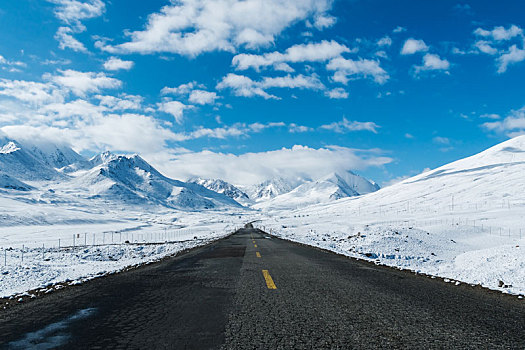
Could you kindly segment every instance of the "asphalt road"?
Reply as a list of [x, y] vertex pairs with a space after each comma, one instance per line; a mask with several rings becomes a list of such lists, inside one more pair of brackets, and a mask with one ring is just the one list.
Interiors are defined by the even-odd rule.
[[0, 348], [10, 349], [51, 348], [92, 349], [376, 349], [525, 349], [525, 303], [516, 298], [462, 284], [456, 286], [434, 279], [346, 258], [327, 252], [274, 238], [255, 229], [243, 229], [230, 237], [166, 260], [123, 273], [97, 279], [0, 312]]

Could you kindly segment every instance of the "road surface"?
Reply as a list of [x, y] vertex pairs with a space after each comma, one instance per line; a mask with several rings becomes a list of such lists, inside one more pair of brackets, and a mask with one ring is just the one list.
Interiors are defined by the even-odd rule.
[[274, 238], [258, 230], [246, 228], [227, 238], [155, 264], [91, 281], [0, 312], [0, 349], [50, 348], [84, 349], [393, 349], [525, 349], [525, 303], [513, 297], [465, 285], [454, 286], [435, 279], [351, 259], [317, 249]]

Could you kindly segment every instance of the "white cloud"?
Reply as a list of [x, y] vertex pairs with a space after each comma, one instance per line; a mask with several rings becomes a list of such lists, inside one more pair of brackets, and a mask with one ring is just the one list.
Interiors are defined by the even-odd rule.
[[511, 25], [510, 27], [506, 28], [502, 26], [495, 27], [491, 30], [486, 30], [478, 27], [474, 32], [475, 35], [484, 39], [482, 40], [477, 40], [474, 45], [480, 52], [491, 55], [499, 55], [496, 59], [497, 72], [502, 73], [506, 72], [509, 65], [521, 62], [525, 60], [525, 37], [521, 28], [515, 25]]
[[[507, 135], [507, 136], [512, 137], [525, 134], [525, 106], [519, 109], [511, 111], [503, 120], [501, 120], [490, 122], [486, 122], [481, 125], [485, 130]], [[495, 117], [492, 119], [496, 119]]]
[[349, 95], [347, 91], [342, 88], [335, 88], [331, 90], [327, 90], [325, 93], [325, 95], [331, 99], [344, 99], [348, 98]]
[[217, 84], [216, 88], [220, 90], [227, 89], [232, 89], [234, 94], [237, 96], [249, 97], [260, 96], [266, 99], [278, 99], [278, 97], [273, 95], [268, 94], [264, 89], [259, 86], [260, 84], [245, 76], [230, 73], [226, 76]]
[[55, 39], [59, 42], [59, 48], [63, 50], [67, 48], [71, 49], [77, 52], [87, 52], [87, 50], [83, 43], [74, 38], [72, 34], [76, 33], [80, 33], [86, 30], [86, 27], [82, 24], [81, 20], [89, 19], [101, 16], [105, 10], [105, 4], [100, 0], [76, 1], [78, 0], [47, 0], [50, 2], [57, 5], [55, 12], [55, 16], [70, 27], [59, 27], [55, 35]]
[[420, 66], [414, 66], [416, 75], [422, 71], [432, 71], [437, 70], [444, 71], [448, 71], [450, 67], [450, 62], [445, 59], [441, 59], [438, 55], [434, 54], [426, 54], [423, 58], [423, 64]]
[[409, 55], [414, 54], [418, 52], [424, 52], [428, 51], [428, 47], [423, 40], [419, 40], [411, 38], [406, 40], [402, 48], [401, 53], [403, 55]]
[[16, 80], [0, 79], [0, 96], [4, 96], [11, 97], [35, 106], [39, 106], [47, 103], [60, 102], [64, 101], [64, 93], [51, 84], [41, 83], [37, 82]]
[[266, 99], [278, 99], [278, 97], [270, 94], [265, 91], [266, 89], [275, 88], [293, 88], [317, 90], [323, 90], [325, 87], [316, 76], [305, 76], [301, 74], [294, 76], [289, 75], [280, 77], [265, 77], [259, 81], [255, 81], [245, 76], [230, 73], [217, 84], [217, 89], [231, 89], [236, 96], [251, 97], [260, 96]]
[[449, 145], [450, 144], [450, 140], [448, 138], [439, 136], [437, 136], [433, 138], [433, 142], [437, 144], [445, 145]]
[[193, 89], [197, 87], [202, 88], [205, 86], [197, 84], [197, 82], [193, 81], [188, 83], [179, 85], [178, 87], [165, 87], [161, 90], [161, 94], [164, 95], [171, 95], [169, 94], [178, 95], [182, 95], [189, 94]]
[[59, 27], [55, 35], [55, 39], [59, 42], [59, 48], [63, 50], [67, 49], [67, 48], [71, 49], [76, 52], [86, 52], [88, 51], [84, 45], [84, 44], [79, 41], [72, 36], [73, 30], [68, 27]]
[[389, 36], [385, 36], [377, 41], [377, 45], [380, 46], [391, 46], [392, 44], [392, 40]]
[[509, 51], [503, 54], [499, 57], [497, 61], [498, 65], [497, 73], [505, 73], [509, 65], [521, 62], [525, 60], [525, 49], [519, 49], [516, 45], [512, 45], [509, 49]]
[[317, 149], [299, 145], [295, 145], [291, 148], [283, 148], [278, 150], [255, 153], [247, 153], [239, 155], [228, 153], [218, 153], [207, 151], [174, 155], [169, 159], [164, 159], [156, 164], [167, 175], [183, 180], [195, 176], [200, 176], [210, 178], [221, 178], [236, 185], [249, 185], [259, 183], [273, 177], [295, 178], [299, 177], [308, 178], [318, 178], [334, 171], [353, 170], [360, 170], [372, 167], [378, 167], [391, 162], [391, 158], [383, 156], [379, 150], [359, 150], [336, 146], [329, 146]]
[[397, 33], [406, 32], [407, 30], [406, 28], [401, 26], [397, 26], [394, 30], [393, 28], [393, 33]]
[[183, 114], [184, 110], [193, 108], [194, 107], [190, 105], [186, 105], [178, 101], [165, 101], [163, 102], [158, 104], [158, 109], [161, 111], [172, 115], [177, 123], [181, 124], [183, 120]]
[[81, 21], [87, 19], [98, 17], [104, 13], [105, 9], [105, 4], [100, 0], [89, 0], [85, 1], [69, 0], [47, 0], [50, 2], [57, 5], [55, 12], [56, 17], [69, 25], [82, 26]]
[[337, 57], [346, 52], [350, 52], [349, 48], [334, 41], [326, 41], [324, 40], [319, 43], [300, 44], [289, 47], [284, 53], [276, 52], [267, 53], [262, 55], [248, 54], [240, 54], [233, 57], [232, 64], [236, 70], [245, 70], [252, 68], [258, 71], [262, 67], [275, 66], [287, 62], [316, 62], [325, 61]]
[[474, 32], [476, 35], [492, 39], [496, 41], [506, 41], [518, 36], [523, 36], [523, 30], [515, 25], [511, 25], [507, 30], [502, 26], [495, 27], [491, 30], [486, 30], [481, 28], [477, 28]]
[[495, 113], [491, 114], [484, 114], [480, 115], [480, 118], [488, 119], [497, 120], [501, 119], [501, 116], [498, 114], [494, 114]]
[[290, 133], [297, 133], [310, 132], [315, 130], [313, 128], [301, 125], [298, 125], [294, 123], [290, 123], [292, 124], [289, 124], [288, 129]]
[[52, 75], [47, 72], [44, 76], [45, 79], [67, 88], [75, 94], [79, 96], [84, 96], [88, 93], [93, 92], [100, 92], [101, 89], [110, 88], [118, 88], [122, 86], [122, 82], [117, 79], [109, 77], [105, 73], [83, 72], [67, 69], [69, 70], [58, 70], [59, 75]]
[[376, 83], [383, 84], [390, 78], [388, 74], [380, 65], [379, 61], [366, 59], [353, 60], [340, 57], [331, 60], [327, 65], [327, 69], [330, 70], [335, 71], [333, 78], [334, 81], [345, 84], [349, 81], [350, 77], [372, 77]]
[[263, 0], [228, 0], [214, 1], [192, 0], [181, 0], [162, 7], [159, 12], [149, 15], [144, 30], [129, 33], [131, 40], [115, 46], [107, 45], [99, 41], [97, 46], [109, 52], [132, 53], [173, 53], [190, 56], [195, 56], [205, 52], [216, 51], [226, 51], [233, 52], [240, 46], [251, 48], [263, 47], [272, 44], [277, 36], [287, 27], [304, 20], [313, 19], [316, 27], [321, 28], [331, 25], [335, 21], [326, 13], [331, 9], [332, 0], [305, 0], [301, 1]]
[[483, 40], [478, 40], [474, 45], [480, 52], [491, 55], [494, 55], [498, 53], [498, 50], [492, 46], [490, 42]]
[[198, 105], [214, 104], [216, 99], [218, 98], [217, 94], [214, 92], [210, 92], [202, 90], [193, 90], [190, 94], [189, 99], [188, 99], [191, 103], [200, 104]]
[[125, 60], [115, 57], [110, 57], [104, 64], [104, 69], [113, 71], [120, 70], [129, 70], [133, 67], [134, 63], [133, 61]]
[[143, 97], [136, 95], [123, 94], [118, 97], [107, 95], [98, 95], [94, 97], [100, 100], [100, 105], [105, 107], [112, 111], [137, 110], [141, 110], [142, 108]]
[[377, 134], [377, 130], [380, 126], [373, 122], [369, 122], [349, 121], [345, 118], [343, 118], [342, 121], [320, 126], [321, 129], [330, 130], [339, 133], [344, 133], [350, 131], [369, 131]]

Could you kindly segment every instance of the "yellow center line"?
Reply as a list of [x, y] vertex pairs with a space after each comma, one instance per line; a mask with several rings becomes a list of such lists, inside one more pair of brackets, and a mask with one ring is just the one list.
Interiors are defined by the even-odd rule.
[[256, 252], [256, 256], [259, 258], [261, 258], [261, 254], [258, 252]]
[[269, 270], [262, 270], [263, 275], [265, 279], [268, 289], [278, 289], [273, 281], [273, 280], [268, 271]]

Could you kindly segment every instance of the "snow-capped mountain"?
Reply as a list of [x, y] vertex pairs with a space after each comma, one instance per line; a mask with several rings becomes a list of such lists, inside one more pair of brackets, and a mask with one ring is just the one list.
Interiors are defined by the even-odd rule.
[[9, 175], [9, 177], [20, 181], [29, 181], [50, 180], [60, 178], [63, 176], [53, 167], [42, 160], [38, 154], [33, 153], [35, 150], [29, 149], [16, 141], [8, 138], [0, 136], [0, 172]]
[[223, 194], [233, 199], [239, 203], [243, 205], [248, 206], [254, 202], [250, 199], [248, 195], [235, 186], [225, 181], [218, 179], [209, 179], [197, 178], [193, 178], [187, 181], [190, 182], [195, 183], [215, 192]]
[[265, 181], [259, 184], [243, 188], [244, 190], [252, 200], [256, 202], [260, 202], [267, 201], [277, 196], [288, 192], [292, 190], [300, 184], [305, 181], [302, 179], [285, 179], [280, 177], [276, 177]]
[[75, 178], [72, 182], [76, 188], [83, 188], [87, 190], [91, 198], [102, 198], [108, 200], [117, 200], [132, 204], [158, 204], [169, 207], [181, 209], [203, 209], [218, 208], [228, 206], [240, 206], [237, 202], [226, 196], [207, 189], [195, 183], [186, 183], [165, 177], [138, 155], [126, 156], [119, 156], [106, 152], [91, 159], [90, 162], [96, 166]]
[[341, 198], [357, 196], [379, 190], [379, 185], [351, 172], [346, 172], [332, 173], [321, 178], [315, 181], [309, 181], [302, 184], [287, 193], [281, 194], [267, 201], [259, 203], [253, 207], [260, 209], [293, 209], [319, 203], [323, 203], [336, 200]]

